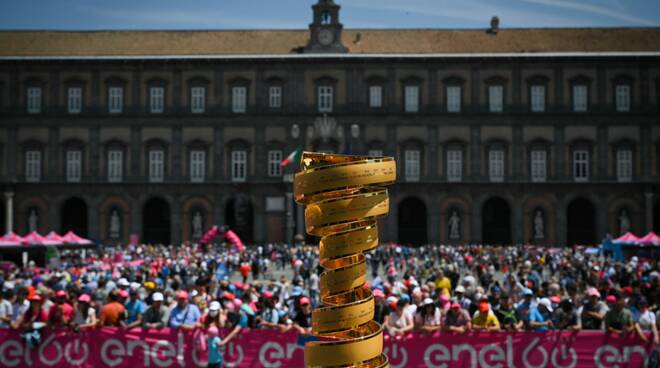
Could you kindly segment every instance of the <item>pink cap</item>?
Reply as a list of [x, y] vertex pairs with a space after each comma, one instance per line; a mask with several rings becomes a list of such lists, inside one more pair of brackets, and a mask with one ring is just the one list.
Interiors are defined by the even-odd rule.
[[240, 299], [234, 299], [233, 304], [234, 302], [234, 304], [237, 309], [241, 308], [242, 304], [243, 306], [243, 301]]
[[128, 298], [129, 296], [129, 295], [128, 291], [124, 290], [120, 290], [119, 292], [119, 296], [123, 298]]
[[268, 299], [271, 299], [273, 297], [273, 293], [270, 291], [265, 291], [263, 294], [264, 297]]
[[443, 294], [441, 294], [439, 298], [439, 300], [443, 305], [449, 302], [449, 297], [447, 295]]
[[213, 325], [212, 325], [208, 328], [207, 333], [209, 336], [210, 337], [215, 337], [219, 335], [219, 331], [217, 327]]
[[187, 300], [188, 298], [188, 293], [185, 291], [180, 291], [176, 293], [177, 297], [177, 300], [183, 300], [183, 299]]
[[374, 289], [373, 292], [373, 296], [376, 298], [384, 298], [385, 296], [385, 294], [379, 289]]
[[617, 299], [616, 296], [612, 295], [608, 295], [606, 298], [606, 303], [616, 303]]
[[592, 287], [591, 287], [586, 290], [586, 294], [589, 296], [595, 296], [600, 297], [600, 293], [599, 292], [596, 288]]
[[67, 296], [66, 292], [62, 290], [58, 290], [55, 294], [56, 297], [59, 298], [65, 298]]
[[302, 297], [300, 300], [300, 305], [309, 305], [310, 303], [310, 302], [309, 298], [305, 297]]
[[451, 306], [452, 309], [460, 309], [461, 307], [461, 305], [457, 303], [453, 303]]
[[79, 302], [85, 303], [89, 303], [91, 300], [90, 296], [86, 294], [82, 294], [78, 299]]

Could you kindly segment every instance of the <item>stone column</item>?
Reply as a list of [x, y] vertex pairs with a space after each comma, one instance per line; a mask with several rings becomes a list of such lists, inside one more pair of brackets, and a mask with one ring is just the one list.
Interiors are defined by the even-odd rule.
[[90, 112], [97, 113], [102, 110], [102, 106], [101, 95], [101, 87], [102, 89], [100, 78], [100, 70], [96, 69], [92, 71], [91, 92], [91, 103]]
[[139, 195], [132, 198], [130, 203], [131, 219], [131, 226], [129, 235], [134, 234], [138, 235], [139, 241], [142, 242], [144, 241], [142, 232], [142, 206]]
[[171, 175], [174, 180], [178, 180], [182, 178], [182, 127], [179, 125], [172, 127], [172, 159], [171, 157], [172, 166]]
[[608, 178], [609, 159], [608, 150], [609, 146], [608, 139], [608, 128], [604, 126], [599, 126], [597, 131], [598, 143], [598, 172], [597, 174], [600, 179]]
[[605, 236], [609, 231], [607, 221], [608, 210], [606, 197], [602, 196], [599, 196], [595, 207], [596, 211], [596, 236], [595, 241], [599, 243]]
[[470, 129], [470, 155], [471, 169], [470, 175], [473, 179], [480, 180], [482, 176], [481, 173], [482, 166], [481, 157], [481, 126], [472, 126]]
[[482, 204], [479, 198], [473, 198], [472, 203], [472, 208], [471, 231], [471, 239], [468, 239], [468, 242], [478, 244], [482, 242]]
[[516, 124], [513, 128], [513, 139], [511, 152], [508, 154], [512, 155], [512, 177], [514, 181], [521, 179], [523, 175], [523, 166], [525, 150], [524, 151], [523, 135], [522, 126]]
[[89, 136], [89, 161], [90, 159], [89, 168], [89, 175], [92, 181], [97, 181], [100, 176], [99, 167], [100, 169], [100, 130], [98, 126], [90, 127]]
[[555, 178], [559, 179], [563, 179], [565, 176], [565, 165], [564, 160], [566, 152], [565, 151], [565, 130], [563, 126], [557, 125], [554, 128], [554, 135], [555, 149], [553, 153], [554, 157], [555, 167]]
[[6, 199], [5, 204], [5, 208], [6, 212], [5, 217], [6, 224], [5, 225], [5, 231], [8, 232], [13, 231], [13, 201], [14, 193], [12, 192], [5, 192], [4, 194]]
[[[19, 155], [18, 148], [19, 150], [18, 144], [6, 144], [7, 154], [7, 179], [10, 180], [16, 179], [17, 175], [17, 162], [19, 161], [18, 153]], [[17, 127], [9, 127], [7, 130], [7, 136], [8, 142], [18, 142]], [[23, 161], [23, 159], [19, 160]]]
[[142, 134], [141, 127], [137, 126], [132, 126], [130, 136], [131, 143], [130, 141], [131, 147], [130, 152], [131, 156], [130, 175], [137, 180], [141, 175], [141, 169], [142, 147]]
[[172, 204], [171, 208], [172, 212], [171, 217], [172, 224], [171, 233], [171, 240], [172, 244], [177, 246], [182, 243], [182, 228], [183, 230], [182, 221], [182, 206], [181, 199], [180, 195], [172, 195]]
[[512, 227], [513, 243], [517, 245], [518, 244], [523, 244], [525, 240], [523, 230], [525, 225], [522, 198], [520, 197], [515, 197], [513, 205], [513, 216]]
[[651, 161], [652, 154], [651, 150], [652, 144], [651, 140], [652, 138], [650, 125], [645, 124], [640, 126], [640, 151], [639, 151], [641, 167], [640, 176], [642, 180], [650, 179], [651, 174], [652, 170], [652, 159]]
[[182, 99], [183, 89], [182, 74], [181, 70], [177, 69], [174, 71], [172, 88], [173, 104], [172, 109], [174, 113], [179, 113], [183, 111]]
[[52, 127], [48, 128], [48, 147], [47, 158], [48, 166], [47, 170], [44, 170], [45, 173], [52, 178], [57, 178], [61, 176], [59, 168], [60, 156], [59, 131], [58, 127]]
[[435, 203], [431, 203], [429, 207], [427, 221], [428, 235], [428, 239], [429, 243], [434, 244], [440, 244], [441, 241], [440, 236], [440, 211], [439, 206], [435, 205]]
[[100, 211], [99, 207], [100, 201], [98, 196], [92, 196], [88, 198], [89, 211], [88, 212], [88, 234], [89, 238], [94, 239], [101, 239], [100, 228], [100, 222], [101, 220], [99, 215]]
[[653, 214], [653, 204], [654, 192], [646, 192], [645, 195], [645, 233], [649, 233], [649, 232], [653, 231], [653, 225], [654, 221]]
[[264, 180], [262, 179], [268, 175], [266, 175], [267, 161], [267, 151], [265, 135], [265, 127], [256, 127], [255, 130], [255, 169], [254, 178], [257, 180]]
[[222, 126], [215, 126], [213, 136], [213, 159], [214, 163], [213, 172], [213, 176], [215, 180], [219, 180], [224, 178], [223, 165], [224, 167], [224, 130]]
[[567, 238], [567, 229], [566, 208], [567, 204], [563, 195], [558, 194], [557, 202], [558, 206], [555, 210], [554, 217], [555, 215], [556, 231], [556, 241], [559, 246], [566, 246]]
[[428, 164], [427, 173], [427, 177], [432, 180], [437, 179], [438, 175], [438, 131], [437, 126], [433, 125], [428, 127], [428, 145], [427, 160]]

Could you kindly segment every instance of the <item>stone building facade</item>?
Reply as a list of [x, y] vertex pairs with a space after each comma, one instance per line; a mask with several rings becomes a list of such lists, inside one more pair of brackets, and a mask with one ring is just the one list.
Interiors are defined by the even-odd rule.
[[488, 30], [343, 30], [335, 2], [322, 0], [314, 6], [309, 30], [277, 31], [0, 32], [0, 173], [5, 191], [1, 224], [21, 233], [71, 230], [107, 243], [129, 241], [131, 233], [148, 242], [178, 242], [193, 239], [212, 224], [230, 224], [248, 242], [283, 241], [303, 231], [301, 210], [292, 204], [287, 176], [293, 168], [280, 169], [278, 162], [297, 147], [339, 153], [394, 155], [398, 159], [399, 182], [391, 188], [391, 213], [383, 222], [381, 240], [408, 243], [533, 243], [551, 245], [598, 242], [603, 236], [629, 230], [637, 234], [660, 228], [660, 29], [498, 29], [495, 21]]

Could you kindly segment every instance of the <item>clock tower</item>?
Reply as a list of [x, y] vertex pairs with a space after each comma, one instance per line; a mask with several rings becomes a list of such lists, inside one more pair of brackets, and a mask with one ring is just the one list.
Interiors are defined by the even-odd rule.
[[319, 0], [318, 3], [312, 6], [314, 16], [313, 21], [310, 25], [310, 40], [308, 44], [305, 48], [305, 53], [347, 53], [348, 49], [341, 43], [341, 34], [343, 26], [339, 21], [339, 14], [340, 6], [335, 4], [333, 0]]

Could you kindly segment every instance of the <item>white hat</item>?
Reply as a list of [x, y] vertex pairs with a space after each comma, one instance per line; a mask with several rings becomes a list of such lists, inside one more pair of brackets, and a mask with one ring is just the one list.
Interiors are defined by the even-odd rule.
[[423, 301], [423, 305], [430, 305], [434, 303], [434, 301], [430, 298], [425, 298]]
[[117, 283], [119, 286], [123, 286], [126, 287], [130, 285], [130, 284], [126, 278], [120, 278]]
[[216, 311], [220, 309], [220, 303], [218, 301], [214, 301], [210, 303], [209, 310], [214, 311]]
[[136, 282], [132, 282], [131, 284], [130, 282], [130, 288], [134, 290], [135, 290], [139, 289], [141, 285], [140, 284]]
[[543, 298], [539, 300], [539, 305], [542, 305], [546, 307], [546, 310], [547, 308], [549, 312], [553, 312], [552, 306], [551, 305], [551, 301], [547, 298]]
[[157, 301], [161, 301], [161, 303], [164, 299], [163, 294], [159, 292], [157, 292], [152, 295], [152, 301], [156, 302]]
[[456, 293], [465, 293], [465, 288], [461, 285], [460, 285], [456, 287], [455, 292]]

